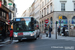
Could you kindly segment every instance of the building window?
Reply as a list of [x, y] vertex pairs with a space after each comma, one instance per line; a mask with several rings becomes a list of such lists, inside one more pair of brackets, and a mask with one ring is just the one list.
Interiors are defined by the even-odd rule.
[[43, 9], [42, 11], [42, 18], [43, 16]]
[[41, 5], [40, 3], [40, 8], [42, 8]]
[[46, 0], [45, 0], [45, 4], [46, 4]]
[[2, 11], [0, 11], [0, 16], [2, 16]]
[[50, 0], [47, 0], [47, 4], [49, 1]]
[[5, 20], [6, 18], [6, 12], [5, 14]]
[[44, 6], [44, 2], [42, 2], [42, 8]]
[[49, 12], [49, 4], [47, 7], [47, 15]]
[[5, 18], [5, 14], [4, 12], [4, 16]]
[[52, 11], [52, 5], [50, 5], [50, 14]]
[[74, 4], [74, 12], [75, 10], [75, 2]]
[[65, 11], [65, 3], [61, 3], [61, 11]]
[[3, 17], [3, 13], [2, 11], [2, 15]]
[[46, 8], [44, 8], [44, 17], [46, 14]]
[[40, 19], [42, 17], [41, 10], [40, 12], [40, 16], [41, 14]]

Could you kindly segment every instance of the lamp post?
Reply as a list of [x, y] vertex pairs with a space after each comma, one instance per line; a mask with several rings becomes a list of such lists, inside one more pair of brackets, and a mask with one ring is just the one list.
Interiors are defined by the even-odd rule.
[[58, 21], [56, 21], [56, 40], [57, 38], [57, 27]]

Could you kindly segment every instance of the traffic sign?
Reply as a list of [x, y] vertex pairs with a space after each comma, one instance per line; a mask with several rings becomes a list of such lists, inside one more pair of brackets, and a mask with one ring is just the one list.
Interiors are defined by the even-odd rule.
[[8, 3], [8, 5], [12, 5], [12, 3]]
[[47, 18], [45, 21], [45, 23], [48, 23], [49, 22]]
[[10, 24], [10, 20], [9, 19], [8, 24]]
[[47, 25], [48, 24], [45, 24], [45, 28]]
[[62, 19], [62, 16], [59, 16], [59, 19]]

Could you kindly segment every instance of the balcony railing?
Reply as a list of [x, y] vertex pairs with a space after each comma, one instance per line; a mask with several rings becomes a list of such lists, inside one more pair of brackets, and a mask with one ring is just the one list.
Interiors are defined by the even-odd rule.
[[8, 1], [14, 2], [14, 0], [10, 0]]
[[7, 4], [6, 0], [4, 0], [4, 5], [7, 6]]
[[10, 7], [8, 8], [12, 11], [16, 10], [12, 7]]

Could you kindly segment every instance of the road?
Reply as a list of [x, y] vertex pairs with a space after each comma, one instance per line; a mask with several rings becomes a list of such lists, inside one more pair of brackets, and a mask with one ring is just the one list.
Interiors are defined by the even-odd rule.
[[0, 50], [75, 50], [75, 41], [71, 41], [63, 40], [59, 39], [61, 40], [57, 39], [58, 40], [54, 39], [43, 39], [39, 38], [36, 40], [24, 40], [20, 42], [16, 41], [13, 42], [13, 43], [5, 45], [4, 47], [0, 47]]

